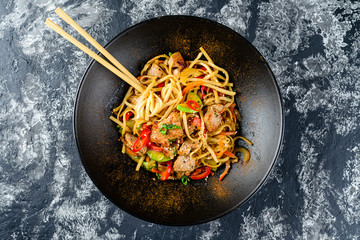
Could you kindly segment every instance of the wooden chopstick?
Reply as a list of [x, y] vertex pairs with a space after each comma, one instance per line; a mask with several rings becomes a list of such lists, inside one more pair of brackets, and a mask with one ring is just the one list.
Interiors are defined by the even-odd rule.
[[[55, 10], [56, 14], [61, 17], [64, 21], [70, 25], [77, 31], [92, 45], [101, 53], [115, 66], [121, 71], [135, 82], [139, 83], [139, 82], [123, 65], [119, 62], [104, 48], [93, 38], [80, 26], [66, 13], [59, 7]], [[143, 87], [141, 83], [140, 86], [142, 86]]]
[[[143, 93], [145, 89], [141, 83], [116, 60], [115, 61], [119, 64], [121, 65], [122, 69], [126, 71], [131, 77], [130, 76], [125, 74], [98, 55], [83, 44], [67, 33], [59, 26], [53, 22], [49, 19], [47, 19], [45, 23], [45, 24], [51, 28], [63, 37], [93, 58], [116, 75], [125, 81], [132, 86], [137, 90]], [[103, 48], [106, 52], [108, 56], [107, 58], [110, 60], [109, 57], [110, 56], [114, 59], [116, 59], [111, 56], [111, 54], [109, 53]], [[91, 38], [97, 45], [102, 46], [96, 42], [93, 38]], [[86, 32], [82, 29], [85, 33], [87, 33]], [[103, 52], [104, 56], [106, 55]], [[101, 52], [99, 49], [98, 50]], [[114, 62], [113, 63], [115, 66]]]

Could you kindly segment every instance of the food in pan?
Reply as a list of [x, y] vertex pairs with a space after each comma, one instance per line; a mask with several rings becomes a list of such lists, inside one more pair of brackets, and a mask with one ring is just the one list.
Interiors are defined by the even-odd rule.
[[225, 165], [225, 169], [220, 176], [219, 180], [223, 179], [229, 171], [231, 164], [239, 161], [236, 152], [242, 152], [245, 164], [249, 161], [250, 153], [245, 147], [235, 147], [236, 140], [240, 138], [250, 144], [252, 143], [242, 136], [238, 136], [238, 124], [241, 119], [234, 97], [236, 93], [233, 89], [233, 84], [229, 80], [229, 76], [226, 70], [216, 65], [204, 49], [200, 47], [200, 52], [193, 61], [185, 61], [180, 52], [158, 55], [147, 62], [142, 70], [138, 80], [144, 87], [144, 91], [139, 91], [133, 87], [130, 87], [120, 105], [113, 110], [113, 115], [109, 117], [117, 124], [123, 145], [122, 151], [137, 163], [136, 171], [142, 167], [157, 174], [158, 178], [162, 180], [173, 180], [180, 179], [185, 184], [190, 180], [198, 180], [206, 178], [217, 170], [220, 166]]

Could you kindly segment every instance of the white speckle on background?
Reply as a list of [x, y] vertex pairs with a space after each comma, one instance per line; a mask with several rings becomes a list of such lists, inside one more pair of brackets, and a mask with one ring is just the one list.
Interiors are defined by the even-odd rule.
[[221, 227], [221, 223], [217, 220], [216, 220], [209, 223], [209, 230], [207, 231], [203, 230], [199, 239], [204, 240], [209, 240], [215, 237], [221, 236], [220, 235]]
[[105, 239], [111, 240], [126, 239], [126, 235], [122, 234], [120, 234], [118, 230], [115, 228], [110, 228], [104, 235]]
[[346, 183], [342, 190], [338, 190], [336, 194], [337, 198], [336, 198], [340, 209], [343, 213], [344, 217], [349, 224], [359, 225], [360, 221], [360, 145], [359, 142], [356, 146], [351, 149], [347, 149], [354, 153], [353, 158], [346, 162], [346, 166], [343, 173], [343, 178], [346, 182]]
[[[311, 140], [304, 137], [309, 135], [307, 129], [301, 139], [301, 152], [299, 158], [300, 164], [298, 171], [298, 180], [300, 184], [300, 187], [304, 194], [304, 206], [302, 210], [302, 218], [301, 216], [303, 234], [298, 239], [317, 239], [326, 237], [327, 232], [332, 234], [329, 236], [335, 236], [338, 234], [335, 228], [331, 227], [336, 219], [328, 210], [330, 206], [328, 198], [330, 189], [333, 187], [330, 178], [330, 174], [328, 170], [323, 169], [323, 163], [320, 163], [318, 167], [316, 166], [318, 153], [316, 151]], [[324, 231], [325, 227], [328, 231]]]
[[17, 195], [23, 190], [18, 188], [18, 187], [7, 184], [1, 183], [0, 181], [0, 200], [1, 198], [0, 205], [0, 211], [4, 211], [6, 207], [10, 206], [15, 200]]
[[242, 215], [244, 222], [240, 228], [239, 238], [244, 239], [259, 239], [260, 237], [259, 232], [265, 232], [268, 239], [283, 239], [287, 236], [289, 227], [286, 223], [284, 216], [280, 209], [273, 207], [269, 208], [265, 207], [261, 212], [257, 218], [248, 213], [244, 212]]
[[66, 239], [73, 238], [73, 237], [77, 238], [90, 239], [98, 238], [97, 231], [99, 231], [100, 227], [98, 219], [105, 219], [108, 206], [107, 201], [103, 200], [91, 205], [81, 205], [73, 201], [64, 201], [60, 206], [55, 209], [57, 221], [60, 223], [55, 230], [54, 238], [64, 237]]
[[247, 8], [249, 4], [248, 1], [236, 0], [231, 0], [230, 2], [226, 4], [221, 8], [220, 12], [215, 15], [217, 19], [217, 21], [227, 26], [240, 33], [245, 32], [250, 15], [250, 13]]

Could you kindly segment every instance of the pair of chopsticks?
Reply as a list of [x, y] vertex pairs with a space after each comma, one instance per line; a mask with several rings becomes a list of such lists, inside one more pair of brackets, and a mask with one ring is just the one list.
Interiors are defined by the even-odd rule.
[[49, 19], [46, 20], [45, 24], [51, 28], [63, 37], [83, 51], [112, 72], [119, 77], [125, 81], [133, 87], [140, 92], [144, 92], [145, 88], [125, 67], [121, 64], [105, 49], [93, 38], [82, 28], [68, 15], [59, 7], [55, 11], [56, 14], [61, 17], [64, 21], [70, 25], [78, 32], [93, 46], [109, 60], [113, 65], [98, 55], [83, 44], [67, 33], [59, 26]]

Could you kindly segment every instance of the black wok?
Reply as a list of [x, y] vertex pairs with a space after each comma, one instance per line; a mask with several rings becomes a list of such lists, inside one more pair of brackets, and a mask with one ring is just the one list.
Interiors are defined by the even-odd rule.
[[121, 102], [129, 86], [101, 65], [92, 61], [83, 78], [77, 96], [74, 114], [74, 132], [83, 165], [93, 182], [106, 197], [123, 210], [135, 216], [148, 221], [168, 225], [190, 225], [212, 220], [221, 216], [237, 207], [253, 195], [269, 174], [278, 155], [282, 139], [284, 123], [282, 101], [277, 83], [268, 65], [258, 51], [244, 38], [232, 30], [218, 23], [202, 18], [186, 16], [169, 16], [149, 20], [138, 24], [120, 34], [106, 46], [107, 50], [127, 68], [133, 75], [137, 76], [145, 63], [154, 56], [170, 52], [180, 51], [186, 60], [190, 60], [195, 58], [199, 51], [199, 47], [203, 46], [217, 65], [223, 67], [228, 71], [237, 91], [236, 100], [242, 117], [240, 134], [251, 140], [255, 144], [250, 147], [251, 159], [248, 164], [238, 163], [233, 164], [229, 174], [220, 183], [218, 179], [223, 169], [218, 170], [214, 177], [209, 177], [207, 181], [191, 181], [186, 187], [178, 181], [153, 181], [154, 174], [142, 169], [135, 173], [136, 163], [121, 152], [121, 145], [118, 140], [119, 136], [115, 124], [109, 120], [111, 110]]

